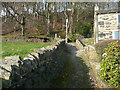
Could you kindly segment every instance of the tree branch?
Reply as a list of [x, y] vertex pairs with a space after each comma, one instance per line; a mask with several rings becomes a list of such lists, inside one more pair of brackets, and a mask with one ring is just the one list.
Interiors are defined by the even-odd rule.
[[[6, 8], [7, 12], [13, 17], [14, 17], [16, 21], [20, 24], [23, 24], [18, 20], [17, 19], [15, 15], [16, 13], [18, 17], [20, 14], [16, 12], [18, 11], [15, 11], [15, 10], [11, 5], [10, 7], [7, 3], [8, 8], [7, 6]], [[14, 12], [14, 16], [8, 9], [9, 6]]]

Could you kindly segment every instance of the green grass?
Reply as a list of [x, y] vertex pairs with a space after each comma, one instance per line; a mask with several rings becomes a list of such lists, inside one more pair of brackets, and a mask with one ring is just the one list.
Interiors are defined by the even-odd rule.
[[2, 58], [6, 57], [7, 56], [11, 56], [18, 55], [22, 57], [20, 58], [22, 58], [28, 55], [28, 53], [33, 52], [35, 48], [36, 49], [37, 49], [51, 45], [50, 41], [49, 43], [33, 43], [19, 42], [3, 42], [2, 45]]
[[87, 45], [94, 45], [94, 38], [86, 38], [82, 39], [82, 42]]
[[36, 37], [47, 38], [45, 35], [32, 35], [29, 37]]

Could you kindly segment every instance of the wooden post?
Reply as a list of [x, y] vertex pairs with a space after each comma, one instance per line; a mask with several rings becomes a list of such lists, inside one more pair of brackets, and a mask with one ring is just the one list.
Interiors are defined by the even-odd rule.
[[66, 43], [68, 43], [67, 37], [68, 29], [67, 31], [68, 27], [67, 26], [68, 20], [67, 18], [66, 21]]

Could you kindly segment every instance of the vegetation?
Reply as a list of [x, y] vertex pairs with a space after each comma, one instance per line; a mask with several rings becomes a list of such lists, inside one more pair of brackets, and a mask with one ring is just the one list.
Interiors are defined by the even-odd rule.
[[32, 35], [29, 37], [36, 37], [47, 38], [45, 35]]
[[[93, 33], [91, 29], [91, 24], [90, 23], [82, 24], [84, 23], [80, 23], [79, 22], [78, 27], [76, 31], [76, 33], [77, 33], [86, 37], [87, 37], [88, 34], [92, 34]], [[90, 30], [91, 30], [91, 31], [90, 32]]]
[[[79, 33], [81, 35], [87, 36], [87, 34], [92, 33], [93, 29], [94, 13], [94, 7], [95, 3], [93, 2], [53, 2], [49, 2], [43, 1], [45, 2], [20, 2], [22, 3], [16, 2], [3, 2], [2, 5], [2, 12], [4, 12], [2, 16], [2, 34], [12, 34], [14, 33], [17, 37], [18, 35], [29, 36], [34, 34], [38, 34], [39, 35], [41, 33], [45, 35], [45, 34], [49, 36], [54, 36], [55, 33], [59, 34], [57, 35], [65, 33], [66, 18], [68, 18], [68, 33], [71, 35], [75, 33]], [[99, 4], [100, 9], [115, 8], [119, 5], [118, 4], [117, 2], [111, 2], [113, 3], [107, 2], [98, 2]], [[61, 30], [61, 32], [57, 31], [60, 30]], [[60, 36], [63, 37], [65, 36]]]
[[41, 25], [39, 24], [40, 23], [36, 24], [37, 31], [39, 31], [39, 33], [42, 33], [41, 29]]
[[70, 41], [71, 39], [73, 43], [74, 41], [75, 43], [76, 39], [73, 34], [72, 34], [70, 38]]
[[[6, 38], [6, 41], [7, 41], [7, 38], [20, 39], [19, 35], [23, 37], [20, 38], [26, 39], [28, 37], [36, 37], [47, 38], [47, 36], [52, 37], [56, 34], [62, 38], [66, 38], [65, 37], [66, 28], [68, 32], [68, 36], [72, 36], [70, 38], [74, 43], [75, 39], [76, 41], [75, 34], [78, 34], [78, 36], [88, 37], [88, 35], [92, 36], [93, 34], [94, 10], [95, 2], [46, 2], [46, 0], [43, 0], [43, 2], [20, 2], [22, 3], [16, 2], [2, 2], [2, 11], [3, 15], [1, 15], [2, 17], [2, 35], [8, 35], [2, 37]], [[95, 45], [96, 50], [101, 61], [101, 70], [99, 74], [103, 80], [107, 81], [112, 85], [116, 87], [119, 87], [118, 75], [120, 72], [118, 72], [118, 71], [120, 60], [119, 56], [120, 52], [119, 46], [120, 42], [116, 42], [113, 40], [108, 40], [99, 43]], [[27, 56], [28, 53], [32, 52], [36, 48], [40, 48], [45, 47], [49, 45], [51, 45], [51, 43], [34, 43], [18, 42], [3, 42], [2, 45], [2, 57], [10, 56], [19, 55], [23, 58], [23, 57]], [[100, 9], [104, 9], [117, 8], [119, 4], [115, 1], [110, 3], [109, 1], [107, 2], [98, 2]], [[92, 38], [87, 38], [82, 41], [82, 42], [86, 44], [93, 45], [94, 43], [94, 39]], [[106, 53], [104, 57], [102, 57], [102, 53]], [[68, 19], [68, 23], [66, 23], [67, 18]], [[68, 77], [68, 82], [70, 78], [71, 77]], [[68, 71], [70, 71], [68, 65]], [[10, 37], [13, 35], [15, 37]], [[67, 86], [62, 86], [65, 87]]]
[[80, 40], [82, 41], [82, 42], [87, 45], [94, 45], [94, 38], [85, 38]]
[[120, 71], [120, 68], [119, 70], [120, 66], [120, 40], [119, 42], [117, 41], [115, 42], [113, 42], [109, 43], [107, 48], [104, 48], [104, 53], [102, 57], [102, 60], [100, 66], [100, 70], [99, 74], [102, 80], [107, 81], [109, 84], [114, 86], [115, 87], [120, 88], [120, 79], [119, 81], [120, 77], [119, 75]]
[[9, 56], [20, 55], [23, 59], [23, 57], [27, 56], [28, 53], [33, 52], [36, 47], [36, 49], [39, 48], [45, 47], [52, 44], [50, 43], [33, 43], [19, 42], [3, 42], [2, 45], [2, 58], [7, 57], [5, 56]]
[[96, 44], [95, 45], [96, 51], [101, 61], [102, 55], [104, 52], [104, 48], [107, 48], [109, 43], [114, 42], [117, 40], [105, 40], [100, 42]]

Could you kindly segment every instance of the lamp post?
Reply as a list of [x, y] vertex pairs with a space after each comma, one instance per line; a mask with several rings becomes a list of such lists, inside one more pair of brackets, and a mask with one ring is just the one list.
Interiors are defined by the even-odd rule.
[[64, 42], [68, 43], [68, 38], [67, 40], [68, 36], [67, 37], [68, 29], [68, 14], [67, 16], [66, 11], [71, 11], [71, 9], [67, 9], [64, 13], [66, 18], [66, 40], [65, 38], [66, 41]]

